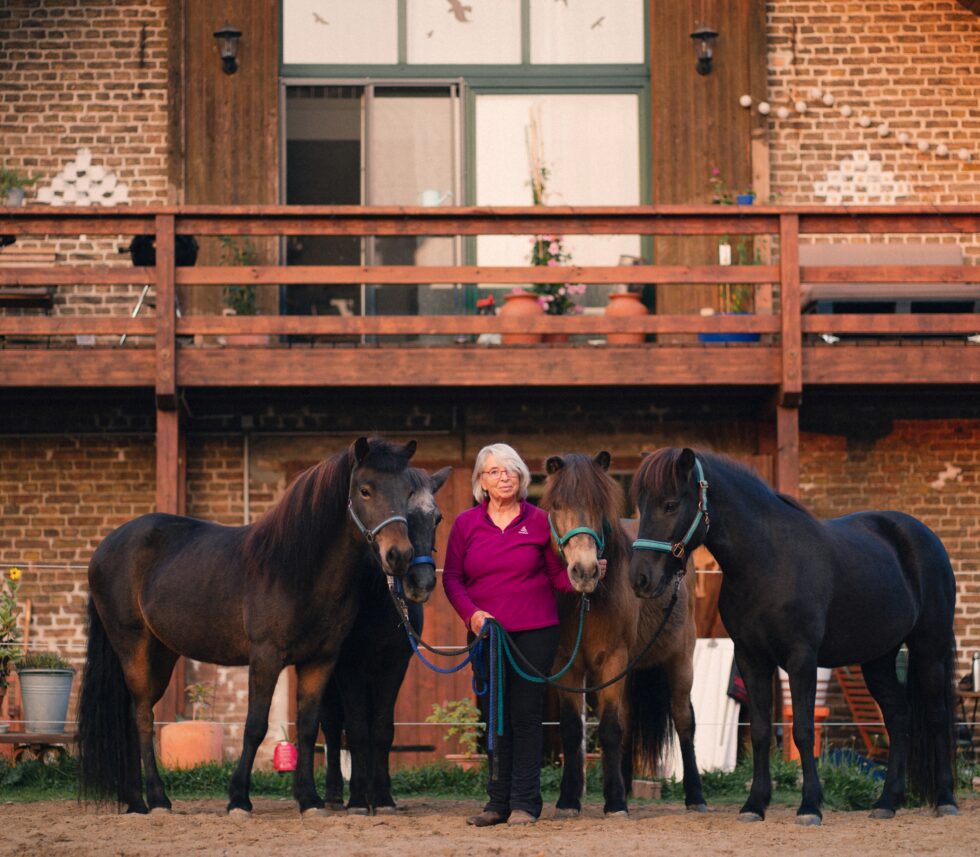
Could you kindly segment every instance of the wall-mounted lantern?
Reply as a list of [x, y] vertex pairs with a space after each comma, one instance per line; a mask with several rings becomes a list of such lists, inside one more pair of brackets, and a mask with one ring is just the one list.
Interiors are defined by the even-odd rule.
[[238, 67], [237, 58], [238, 47], [242, 32], [231, 25], [226, 21], [224, 25], [213, 34], [218, 43], [223, 71], [227, 74], [234, 74]]
[[695, 44], [696, 60], [696, 70], [701, 75], [707, 75], [711, 73], [714, 44], [718, 36], [717, 32], [710, 27], [701, 25], [691, 33], [691, 37]]

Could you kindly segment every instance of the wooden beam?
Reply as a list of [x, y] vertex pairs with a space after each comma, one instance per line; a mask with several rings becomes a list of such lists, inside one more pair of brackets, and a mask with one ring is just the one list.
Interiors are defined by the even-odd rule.
[[94, 284], [98, 285], [121, 284], [145, 285], [154, 283], [153, 269], [144, 267], [72, 266], [60, 266], [40, 267], [0, 268], [0, 285], [9, 286], [72, 285]]
[[157, 408], [156, 417], [156, 511], [172, 514], [183, 514], [186, 508], [186, 446], [180, 423], [180, 413], [178, 409], [165, 409]]
[[98, 316], [66, 316], [50, 317], [28, 316], [0, 316], [0, 335], [21, 336], [74, 336], [80, 334], [109, 335], [117, 336], [121, 334], [155, 336], [156, 322], [151, 318], [110, 317]]
[[256, 359], [255, 348], [188, 349], [182, 353], [177, 379], [180, 387], [351, 386], [467, 386], [484, 387], [520, 385], [545, 387], [610, 385], [671, 386], [697, 385], [768, 386], [779, 383], [779, 353], [776, 347], [757, 346], [651, 347], [645, 345], [592, 348], [532, 345], [489, 350], [479, 346], [436, 347], [328, 348], [260, 349], [261, 359]]
[[888, 345], [877, 344], [853, 345], [842, 343], [831, 345], [823, 344], [805, 349], [803, 376], [806, 385], [928, 385], [932, 386], [980, 384], [980, 345], [964, 342], [953, 344], [933, 344], [919, 343]]
[[778, 404], [776, 408], [776, 437], [775, 480], [777, 490], [792, 497], [799, 497], [799, 409], [795, 407], [788, 407]]
[[780, 219], [780, 304], [782, 369], [780, 388], [780, 404], [785, 407], [798, 406], [802, 393], [802, 339], [800, 319], [801, 305], [799, 260], [799, 218], [795, 215], [783, 215]]
[[801, 319], [803, 333], [825, 333], [842, 334], [855, 333], [905, 335], [929, 334], [949, 337], [980, 334], [980, 314], [972, 313], [955, 314], [943, 313], [934, 313], [917, 314], [903, 313], [899, 314], [826, 314], [803, 315]]
[[175, 270], [175, 221], [173, 215], [159, 215], [156, 220], [156, 387], [157, 406], [170, 410], [176, 408], [176, 299]]
[[801, 270], [801, 282], [806, 283], [980, 283], [980, 266], [974, 265], [965, 266], [957, 265], [850, 265], [848, 266], [804, 266]]
[[155, 375], [155, 358], [153, 349], [119, 348], [48, 348], [43, 342], [39, 348], [0, 348], [0, 387], [83, 388], [153, 388]]

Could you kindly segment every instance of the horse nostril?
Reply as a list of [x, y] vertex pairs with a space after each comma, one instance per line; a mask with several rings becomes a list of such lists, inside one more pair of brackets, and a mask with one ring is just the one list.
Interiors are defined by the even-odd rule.
[[641, 591], [646, 590], [649, 586], [649, 580], [646, 574], [642, 572], [636, 575], [636, 588]]

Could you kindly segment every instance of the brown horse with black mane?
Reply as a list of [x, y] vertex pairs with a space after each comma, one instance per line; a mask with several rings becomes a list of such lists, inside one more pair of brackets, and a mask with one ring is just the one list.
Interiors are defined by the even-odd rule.
[[[250, 812], [249, 785], [256, 750], [266, 733], [272, 694], [282, 668], [296, 665], [298, 762], [292, 789], [301, 811], [324, 811], [313, 781], [313, 752], [321, 696], [358, 610], [357, 580], [366, 543], [385, 574], [404, 576], [413, 556], [406, 519], [412, 487], [406, 471], [417, 444], [395, 445], [380, 439], [359, 438], [349, 449], [301, 473], [274, 507], [252, 526], [230, 527], [182, 516], [149, 513], [118, 528], [104, 539], [90, 560], [89, 641], [79, 712], [80, 775], [83, 794], [124, 804], [129, 812], [171, 808], [153, 756], [153, 706], [164, 693], [179, 655], [222, 665], [249, 665], [249, 697], [241, 757], [230, 782], [228, 811]], [[140, 760], [146, 775], [147, 803], [143, 803]]]
[[[567, 564], [569, 577], [577, 592], [590, 595], [590, 610], [585, 621], [579, 654], [560, 684], [578, 687], [601, 684], [620, 674], [664, 625], [654, 645], [641, 658], [627, 678], [597, 692], [598, 731], [604, 772], [604, 813], [625, 816], [634, 757], [655, 765], [671, 737], [671, 723], [676, 728], [681, 746], [685, 802], [690, 810], [706, 810], [694, 749], [694, 714], [690, 698], [696, 637], [693, 574], [678, 590], [677, 601], [664, 624], [669, 597], [641, 601], [635, 597], [628, 577], [632, 521], [620, 520], [626, 503], [621, 486], [609, 476], [610, 454], [602, 451], [593, 458], [578, 453], [551, 457], [546, 461], [547, 480], [541, 506], [549, 512], [555, 546]], [[558, 816], [577, 815], [581, 809], [583, 759], [582, 746], [581, 695], [561, 691], [560, 714], [564, 763]], [[571, 655], [579, 622], [572, 596], [563, 596], [561, 606], [561, 643], [555, 665], [565, 665]], [[600, 578], [599, 558], [607, 559], [607, 573]]]

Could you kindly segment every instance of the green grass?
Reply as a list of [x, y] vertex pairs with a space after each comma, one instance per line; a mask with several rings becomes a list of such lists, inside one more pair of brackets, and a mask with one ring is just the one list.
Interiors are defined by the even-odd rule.
[[[72, 758], [65, 758], [58, 764], [47, 766], [35, 761], [11, 767], [0, 762], [0, 801], [22, 802], [76, 798], [77, 762]], [[447, 763], [395, 771], [392, 775], [393, 794], [397, 797], [420, 796], [480, 800], [485, 794], [486, 770], [464, 771]], [[868, 810], [880, 792], [882, 782], [853, 761], [831, 762], [825, 758], [819, 766], [826, 807], [836, 810]], [[235, 762], [200, 766], [189, 770], [163, 770], [162, 775], [169, 795], [176, 799], [225, 799]], [[710, 771], [702, 775], [704, 795], [709, 804], [730, 804], [744, 802], [752, 772], [751, 761], [743, 758], [732, 772]], [[798, 766], [775, 755], [771, 760], [774, 804], [796, 805], [800, 799]], [[252, 775], [252, 796], [257, 797], [291, 799], [292, 776], [257, 769]], [[554, 802], [559, 792], [561, 770], [556, 764], [542, 768], [542, 793], [546, 802]], [[980, 775], [980, 765], [961, 763], [957, 767], [958, 792], [962, 795], [971, 794], [971, 778]], [[601, 766], [590, 766], [587, 778], [587, 801], [601, 800], [602, 786]], [[664, 782], [662, 802], [674, 803], [684, 801], [682, 784], [672, 778]]]

